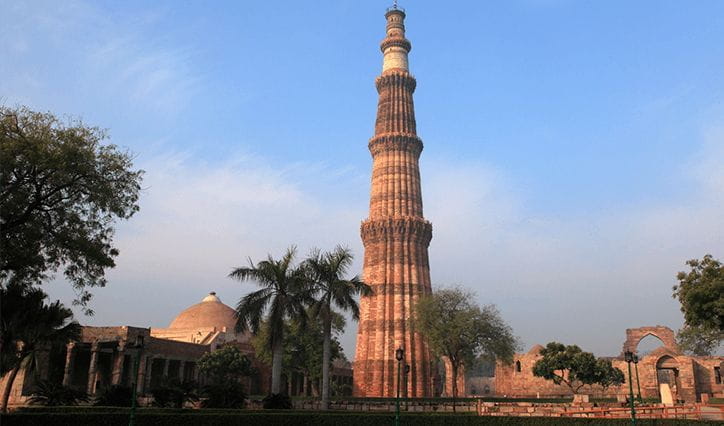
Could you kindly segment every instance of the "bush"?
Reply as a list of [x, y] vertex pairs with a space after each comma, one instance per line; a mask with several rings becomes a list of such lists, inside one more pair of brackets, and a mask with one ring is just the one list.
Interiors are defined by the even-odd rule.
[[156, 387], [151, 390], [151, 394], [154, 398], [153, 405], [158, 407], [181, 408], [185, 402], [194, 402], [198, 400], [198, 398], [195, 392], [196, 385], [192, 382], [185, 382], [181, 383], [177, 380], [172, 379], [170, 380], [164, 380], [161, 385]]
[[132, 404], [133, 393], [131, 387], [112, 385], [101, 390], [94, 403], [94, 405], [99, 406], [122, 407], [130, 407]]
[[[138, 426], [176, 426], [189, 424], [201, 426], [245, 426], [249, 424], [271, 426], [317, 426], [377, 426], [394, 423], [394, 413], [336, 413], [314, 412], [272, 412], [268, 411], [225, 413], [217, 413], [194, 410], [164, 414], [157, 411], [147, 413], [140, 410], [136, 418]], [[402, 421], [407, 426], [438, 426], [449, 425], [472, 426], [630, 426], [630, 419], [618, 419], [614, 420], [600, 419], [541, 417], [494, 417], [463, 415], [420, 413], [422, 414], [403, 414]], [[0, 417], [0, 422], [4, 426], [20, 426], [43, 425], [66, 426], [126, 426], [129, 418], [127, 413], [51, 413], [33, 413], [21, 412]], [[689, 420], [658, 420], [642, 419], [637, 422], [640, 426], [703, 426], [708, 423]]]
[[86, 393], [58, 383], [45, 380], [47, 381], [41, 381], [37, 384], [33, 393], [28, 401], [33, 404], [48, 406], [72, 406], [82, 402], [88, 401], [89, 399]]
[[265, 409], [292, 409], [293, 405], [290, 397], [286, 395], [282, 394], [270, 394], [262, 400], [264, 410]]
[[229, 383], [209, 385], [203, 388], [202, 395], [206, 398], [202, 400], [201, 406], [204, 408], [234, 408], [239, 409], [244, 408], [246, 400], [246, 396], [244, 392], [243, 387], [239, 382], [230, 382]]

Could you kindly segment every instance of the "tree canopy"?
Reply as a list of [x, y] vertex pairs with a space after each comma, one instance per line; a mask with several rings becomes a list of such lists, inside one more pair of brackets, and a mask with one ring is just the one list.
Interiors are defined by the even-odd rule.
[[517, 345], [517, 340], [513, 334], [511, 327], [504, 322], [496, 308], [490, 304], [481, 308], [473, 303], [474, 295], [459, 288], [437, 290], [432, 295], [421, 298], [416, 307], [414, 323], [418, 330], [427, 337], [431, 350], [438, 356], [446, 357], [451, 364], [453, 376], [453, 397], [457, 392], [457, 376], [460, 365], [474, 365], [476, 357], [483, 355], [487, 357], [500, 359], [506, 362], [511, 362]]
[[563, 384], [570, 388], [573, 393], [577, 393], [585, 385], [599, 384], [605, 388], [623, 383], [624, 378], [622, 370], [612, 366], [610, 360], [596, 358], [592, 353], [586, 352], [576, 345], [566, 345], [556, 342], [550, 342], [540, 352], [541, 358], [536, 361], [532, 369], [534, 376], [550, 380], [559, 385]]
[[132, 156], [114, 145], [101, 143], [107, 138], [106, 132], [95, 127], [89, 127], [78, 121], [63, 122], [50, 113], [35, 112], [23, 107], [14, 109], [0, 106], [0, 213], [0, 282], [15, 281], [37, 284], [61, 269], [78, 294], [77, 301], [85, 307], [91, 296], [87, 288], [106, 285], [105, 270], [115, 266], [114, 259], [120, 252], [113, 246], [114, 220], [130, 218], [139, 209], [138, 202], [143, 171], [133, 169]]
[[206, 353], [198, 360], [197, 364], [200, 372], [206, 375], [213, 383], [220, 384], [236, 381], [243, 377], [252, 375], [254, 372], [250, 360], [242, 353], [238, 347], [231, 345], [226, 345], [212, 352]]
[[688, 260], [686, 263], [691, 269], [687, 272], [682, 271], [677, 274], [678, 284], [673, 287], [673, 297], [679, 300], [685, 321], [684, 327], [677, 334], [678, 343], [683, 350], [698, 355], [710, 355], [717, 349], [724, 338], [724, 265], [707, 253], [701, 260], [695, 259]]

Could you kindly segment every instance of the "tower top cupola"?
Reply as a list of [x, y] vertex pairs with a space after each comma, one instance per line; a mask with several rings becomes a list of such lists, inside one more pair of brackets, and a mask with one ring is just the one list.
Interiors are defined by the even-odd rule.
[[393, 69], [400, 69], [408, 71], [408, 54], [411, 49], [411, 43], [405, 37], [405, 29], [404, 20], [406, 15], [403, 9], [397, 7], [396, 2], [395, 5], [387, 10], [385, 16], [387, 21], [386, 28], [386, 37], [381, 43], [380, 47], [383, 53], [383, 72]]

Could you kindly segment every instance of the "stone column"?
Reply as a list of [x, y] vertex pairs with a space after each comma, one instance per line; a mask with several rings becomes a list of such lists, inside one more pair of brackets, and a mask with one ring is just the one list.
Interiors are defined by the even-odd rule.
[[66, 345], [66, 356], [62, 386], [70, 386], [71, 384], [74, 365], [75, 355], [75, 348], [76, 344], [73, 342], [71, 342]]
[[183, 383], [185, 380], [184, 374], [185, 372], [185, 364], [186, 362], [182, 360], [179, 361], [178, 379], [180, 383]]
[[168, 374], [170, 361], [169, 359], [165, 359], [163, 360], [164, 364], [163, 372], [162, 376], [165, 378], [168, 378]]
[[153, 366], [154, 357], [153, 356], [150, 356], [146, 357], [146, 373], [144, 379], [144, 389], [146, 392], [150, 391], [151, 387], [151, 382]]
[[121, 340], [118, 345], [117, 351], [113, 362], [111, 382], [112, 385], [119, 385], [122, 381], [124, 365], [125, 357], [126, 340]]
[[143, 356], [139, 349], [139, 353], [135, 355], [139, 357], [139, 367], [137, 372], [136, 383], [136, 390], [138, 395], [143, 394], [145, 382], [146, 372], [147, 357]]
[[99, 342], [94, 342], [91, 346], [91, 358], [88, 373], [87, 394], [91, 395], [95, 394], [96, 388], [97, 371], [97, 367], [99, 348]]

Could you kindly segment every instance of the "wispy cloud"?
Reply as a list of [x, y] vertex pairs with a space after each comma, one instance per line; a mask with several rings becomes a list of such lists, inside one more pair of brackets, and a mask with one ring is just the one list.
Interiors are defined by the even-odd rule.
[[[97, 99], [113, 100], [115, 104], [133, 105], [133, 109], [168, 115], [184, 109], [198, 92], [201, 81], [193, 66], [195, 51], [193, 46], [172, 45], [151, 31], [161, 17], [152, 10], [145, 12], [141, 10], [132, 16], [114, 16], [101, 9], [101, 5], [82, 1], [12, 3], [3, 8], [4, 16], [0, 31], [3, 42], [0, 46], [0, 55], [4, 56], [0, 70], [0, 90], [12, 101], [47, 107], [48, 98], [56, 92], [58, 97], [90, 100]], [[51, 69], [46, 66], [48, 61], [55, 63]], [[55, 82], [54, 87], [46, 84], [51, 81]], [[31, 84], [41, 81], [47, 85]]]

